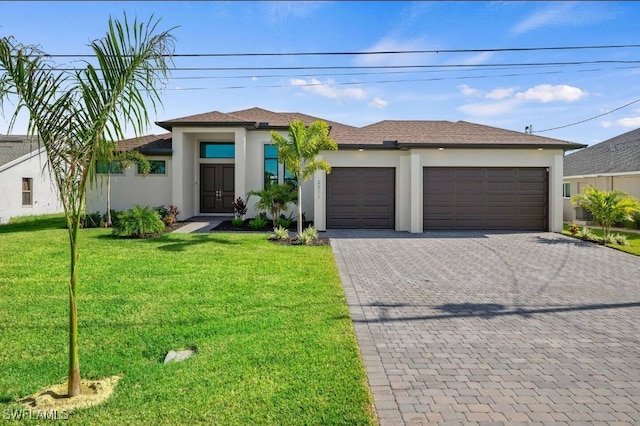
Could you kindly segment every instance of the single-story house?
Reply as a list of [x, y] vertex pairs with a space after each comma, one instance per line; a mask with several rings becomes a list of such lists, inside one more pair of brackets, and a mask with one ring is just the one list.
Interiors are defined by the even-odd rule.
[[[339, 145], [338, 151], [321, 152], [321, 156], [332, 166], [332, 173], [317, 172], [312, 180], [304, 182], [302, 206], [306, 216], [320, 231], [337, 228], [386, 228], [417, 233], [427, 230], [486, 229], [542, 230], [560, 231], [562, 227], [562, 198], [563, 156], [565, 151], [585, 147], [579, 144], [461, 121], [405, 121], [387, 120], [359, 128], [324, 119], [330, 127], [330, 135]], [[280, 113], [257, 108], [225, 113], [216, 111], [155, 123], [171, 133], [123, 141], [121, 147], [140, 149], [154, 162], [157, 172], [142, 177], [134, 167], [111, 179], [112, 205], [115, 209], [129, 208], [134, 203], [151, 206], [173, 204], [181, 211], [180, 220], [200, 215], [233, 214], [231, 203], [236, 197], [245, 197], [248, 191], [261, 189], [269, 182], [284, 182], [285, 167], [277, 162], [277, 152], [271, 144], [270, 131], [275, 130], [286, 136], [290, 122], [297, 118], [308, 124], [320, 118], [298, 113]], [[91, 209], [104, 210], [104, 194], [90, 194]], [[248, 217], [257, 214], [250, 199]]]
[[51, 179], [47, 165], [47, 158], [45, 150], [34, 141], [23, 135], [0, 135], [0, 224], [7, 223], [11, 217], [59, 213], [62, 209], [55, 181]]
[[636, 129], [594, 145], [589, 146], [576, 152], [566, 155], [564, 161], [563, 196], [564, 209], [563, 220], [568, 222], [588, 220], [589, 216], [588, 212], [571, 204], [570, 199], [571, 195], [581, 193], [588, 186], [592, 186], [602, 190], [609, 191], [615, 189], [621, 190], [636, 198], [640, 199], [640, 129]]

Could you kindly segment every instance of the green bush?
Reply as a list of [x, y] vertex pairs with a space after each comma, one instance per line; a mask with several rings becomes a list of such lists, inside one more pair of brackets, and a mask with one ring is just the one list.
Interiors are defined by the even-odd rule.
[[280, 215], [280, 216], [277, 221], [277, 225], [286, 229], [288, 229], [291, 225], [293, 222], [292, 218], [290, 217], [285, 217], [284, 215]]
[[253, 229], [257, 230], [261, 229], [265, 227], [269, 221], [265, 217], [261, 216], [259, 216], [249, 221], [249, 227]]
[[113, 232], [114, 235], [141, 238], [163, 231], [165, 227], [164, 223], [161, 219], [157, 211], [148, 208], [148, 206], [142, 207], [136, 204], [132, 209], [122, 212], [119, 218], [117, 226], [114, 223]]
[[243, 227], [244, 223], [244, 219], [243, 219], [240, 217], [236, 217], [231, 220], [232, 226], [238, 228]]
[[593, 242], [598, 242], [598, 237], [587, 227], [585, 226], [579, 230], [576, 234], [576, 238], [577, 237], [583, 240]]
[[83, 215], [80, 220], [80, 228], [95, 228], [102, 227], [104, 223], [102, 220], [102, 215], [98, 212], [93, 213], [88, 213]]
[[624, 235], [618, 234], [616, 234], [612, 236], [613, 242], [613, 244], [624, 246], [628, 246], [630, 245], [626, 236]]
[[[123, 212], [122, 211], [118, 211], [111, 209], [110, 214], [111, 212], [111, 227], [115, 226], [118, 222], [120, 216]], [[107, 224], [107, 215], [105, 212], [102, 216], [102, 221]]]
[[318, 233], [316, 229], [312, 226], [308, 226], [302, 233], [296, 235], [297, 240], [303, 245], [307, 245], [315, 241], [318, 237]]

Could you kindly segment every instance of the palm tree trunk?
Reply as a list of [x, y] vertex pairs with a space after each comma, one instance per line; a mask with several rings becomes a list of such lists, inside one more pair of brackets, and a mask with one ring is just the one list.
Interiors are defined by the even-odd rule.
[[301, 187], [302, 181], [301, 179], [298, 179], [297, 192], [298, 190], [298, 219], [297, 230], [298, 234], [301, 234], [303, 229], [303, 225], [302, 202], [302, 191]]
[[107, 227], [111, 227], [112, 225], [111, 211], [110, 194], [110, 182], [111, 174], [108, 174], [107, 177], [106, 189], [107, 193], [107, 207], [106, 218], [107, 216], [106, 225]]
[[78, 316], [76, 299], [77, 293], [77, 273], [79, 256], [78, 247], [79, 221], [79, 214], [74, 223], [70, 231], [71, 263], [69, 290], [69, 358], [68, 381], [68, 397], [73, 397], [81, 394], [81, 383], [79, 363], [78, 336]]

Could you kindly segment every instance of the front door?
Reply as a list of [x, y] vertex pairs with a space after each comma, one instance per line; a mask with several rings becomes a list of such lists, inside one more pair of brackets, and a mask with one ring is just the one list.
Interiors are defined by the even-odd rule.
[[234, 164], [200, 164], [200, 213], [230, 213], [234, 212], [232, 204], [234, 200]]

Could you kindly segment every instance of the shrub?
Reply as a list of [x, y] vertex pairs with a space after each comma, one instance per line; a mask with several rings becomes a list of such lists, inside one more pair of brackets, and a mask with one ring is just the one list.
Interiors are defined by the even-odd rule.
[[284, 240], [289, 238], [289, 232], [287, 228], [280, 226], [277, 227], [273, 229], [274, 235], [273, 233], [273, 238], [277, 240]]
[[287, 229], [290, 227], [293, 222], [291, 218], [290, 217], [288, 218], [283, 215], [281, 215], [279, 219], [278, 217], [277, 224], [278, 226]]
[[316, 229], [312, 226], [308, 226], [302, 233], [297, 234], [296, 238], [301, 244], [306, 245], [307, 245], [315, 241], [318, 237], [318, 233]]
[[579, 231], [580, 229], [579, 225], [573, 223], [569, 226], [568, 230], [571, 235], [575, 237]]
[[98, 211], [94, 213], [87, 213], [82, 216], [80, 220], [80, 228], [93, 228], [102, 227], [104, 223], [102, 216]]
[[[119, 218], [122, 213], [122, 211], [117, 211], [112, 209], [110, 210], [111, 222], [111, 227], [115, 226], [118, 222]], [[106, 227], [107, 219], [108, 221], [107, 213], [102, 214], [102, 220]]]
[[165, 225], [169, 226], [177, 221], [177, 217], [180, 213], [178, 209], [172, 205], [167, 206], [169, 207], [163, 206], [158, 206], [153, 208], [154, 211], [157, 212], [160, 218]]
[[247, 212], [247, 206], [243, 198], [242, 197], [238, 197], [233, 203], [232, 201], [232, 206], [234, 210], [234, 214], [236, 218], [244, 218], [244, 216]]
[[239, 228], [243, 226], [244, 224], [244, 219], [243, 219], [240, 217], [234, 217], [231, 222], [233, 227]]
[[576, 234], [576, 237], [586, 241], [597, 242], [598, 240], [597, 236], [587, 227], [585, 226], [579, 230]]
[[117, 226], [113, 226], [113, 234], [121, 236], [130, 236], [140, 238], [163, 231], [165, 227], [164, 223], [161, 219], [157, 211], [150, 209], [148, 206], [142, 207], [136, 204], [132, 209], [124, 211], [120, 216]]
[[264, 228], [267, 224], [269, 220], [262, 216], [259, 216], [249, 221], [249, 227], [256, 230]]
[[153, 208], [154, 211], [157, 212], [161, 220], [166, 223], [165, 221], [170, 217], [170, 213], [168, 208], [164, 206], [158, 206]]
[[613, 241], [612, 243], [617, 245], [624, 246], [629, 246], [629, 243], [627, 237], [624, 235], [618, 234], [616, 234], [612, 236]]

